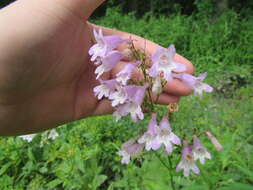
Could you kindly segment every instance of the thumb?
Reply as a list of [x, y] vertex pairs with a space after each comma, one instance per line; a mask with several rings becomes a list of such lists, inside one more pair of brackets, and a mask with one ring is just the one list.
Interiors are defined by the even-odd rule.
[[[54, 1], [62, 5], [69, 10], [74, 13], [74, 14], [82, 19], [88, 19], [90, 16], [94, 11], [97, 8], [104, 2], [107, 0], [56, 0]], [[48, 0], [50, 1], [52, 0]]]

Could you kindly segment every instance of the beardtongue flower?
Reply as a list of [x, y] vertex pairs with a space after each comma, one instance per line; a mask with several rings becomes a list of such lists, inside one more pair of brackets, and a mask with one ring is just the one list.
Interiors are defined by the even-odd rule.
[[146, 90], [148, 86], [148, 84], [143, 85], [145, 86], [129, 85], [124, 88], [126, 93], [127, 93], [128, 99], [130, 101], [138, 105], [141, 105], [143, 102]]
[[156, 149], [159, 149], [163, 144], [165, 147], [165, 149], [167, 153], [171, 153], [173, 150], [173, 144], [180, 145], [181, 143], [181, 142], [180, 138], [173, 133], [169, 123], [167, 115], [166, 117], [165, 115], [159, 125], [157, 135], [155, 141], [156, 139], [156, 145], [157, 145]]
[[109, 52], [106, 56], [101, 58], [101, 63], [97, 68], [96, 67], [95, 74], [97, 74], [97, 75], [96, 79], [100, 78], [101, 75], [105, 72], [107, 72], [114, 68], [119, 62], [123, 57], [124, 55], [118, 51], [113, 51]]
[[145, 146], [145, 149], [149, 151], [149, 150], [154, 149], [152, 150], [157, 150], [157, 144], [156, 137], [158, 128], [156, 119], [157, 117], [158, 116], [154, 113], [152, 113], [152, 117], [148, 125], [148, 130], [138, 139], [138, 143], [143, 144], [144, 142]]
[[117, 91], [113, 92], [109, 97], [110, 100], [112, 100], [112, 106], [114, 107], [120, 104], [124, 104], [127, 100], [128, 97], [126, 92], [124, 88], [121, 86], [120, 85], [117, 89]]
[[217, 137], [213, 136], [211, 132], [207, 131], [206, 132], [206, 133], [208, 137], [211, 141], [212, 143], [218, 151], [224, 150], [223, 149], [223, 147], [216, 138]]
[[144, 148], [144, 144], [137, 144], [136, 141], [139, 137], [138, 136], [133, 138], [128, 140], [128, 141], [123, 144], [122, 143], [121, 149], [118, 153], [118, 154], [123, 157], [122, 158], [121, 163], [124, 164], [128, 164], [130, 162], [131, 158], [139, 155], [143, 149]]
[[132, 102], [128, 103], [126, 106], [129, 110], [130, 115], [133, 122], [137, 122], [138, 120], [142, 120], [144, 119], [144, 115], [142, 111], [141, 106]]
[[99, 82], [100, 80], [101, 85], [95, 87], [93, 90], [95, 94], [99, 100], [103, 98], [104, 97], [108, 97], [114, 92], [118, 85], [118, 83], [115, 79], [109, 80], [101, 80], [100, 78]]
[[186, 70], [186, 66], [180, 63], [174, 61], [174, 59], [176, 52], [174, 45], [170, 45], [168, 49], [160, 48], [157, 51], [151, 58], [153, 63], [149, 71], [149, 75], [154, 78], [154, 77], [158, 77], [156, 76], [163, 74], [164, 77], [166, 81], [170, 81], [173, 79], [172, 72], [183, 72]]
[[56, 139], [59, 135], [57, 131], [54, 129], [50, 130], [50, 131], [48, 135], [48, 139], [52, 139], [52, 140]]
[[115, 117], [116, 122], [117, 122], [123, 117], [129, 114], [128, 105], [129, 104], [123, 104], [125, 105], [121, 105], [117, 106], [116, 110], [113, 112], [113, 116]]
[[117, 121], [121, 119], [121, 117], [125, 116], [129, 114], [130, 114], [131, 118], [133, 122], [137, 122], [138, 120], [142, 120], [144, 119], [144, 115], [142, 111], [141, 106], [136, 104], [132, 102], [128, 102], [122, 105], [118, 106], [116, 110], [113, 114], [115, 116], [116, 120]]
[[97, 43], [92, 46], [88, 52], [91, 57], [91, 61], [95, 61], [98, 57], [102, 57], [106, 56], [107, 53], [114, 49], [120, 44], [126, 41], [127, 40], [124, 40], [118, 36], [114, 35], [108, 36], [103, 36], [102, 30], [100, 28], [98, 34], [97, 31], [94, 29], [93, 31], [95, 39]]
[[207, 159], [211, 159], [211, 155], [210, 154], [207, 150], [201, 143], [197, 136], [195, 134], [193, 137], [194, 140], [193, 145], [193, 152], [194, 160], [198, 160], [202, 163], [200, 164], [204, 164], [205, 162], [206, 157]]
[[187, 141], [184, 141], [184, 147], [182, 152], [182, 156], [180, 161], [176, 169], [176, 171], [184, 170], [184, 176], [187, 177], [189, 176], [191, 169], [195, 174], [199, 174], [201, 172], [195, 163], [193, 154], [191, 145], [189, 146]]
[[25, 135], [19, 136], [20, 138], [28, 142], [31, 142], [36, 135], [37, 134], [28, 134], [30, 135]]
[[[144, 115], [141, 108], [141, 105], [143, 101], [145, 95], [145, 91], [148, 85], [146, 83], [144, 86], [130, 85], [123, 87], [119, 88], [120, 91], [121, 92], [117, 91], [113, 93], [108, 98], [112, 100], [112, 106], [118, 106], [113, 114], [115, 116], [116, 120], [117, 121], [121, 119], [121, 117], [128, 115], [130, 113], [132, 121], [137, 122], [138, 120], [142, 120], [144, 119]], [[119, 104], [124, 104], [122, 105]]]
[[130, 79], [135, 68], [136, 69], [140, 63], [141, 62], [137, 62], [133, 63], [130, 63], [125, 66], [116, 76], [118, 77], [115, 79], [123, 85], [126, 85], [128, 80]]
[[173, 76], [182, 80], [188, 87], [193, 89], [194, 91], [194, 93], [197, 97], [197, 95], [202, 96], [203, 91], [208, 92], [210, 92], [209, 93], [213, 91], [213, 88], [209, 85], [205, 83], [201, 82], [206, 78], [207, 74], [208, 73], [204, 73], [200, 75], [197, 77], [191, 75], [186, 73], [182, 73], [184, 74], [177, 74], [173, 75]]

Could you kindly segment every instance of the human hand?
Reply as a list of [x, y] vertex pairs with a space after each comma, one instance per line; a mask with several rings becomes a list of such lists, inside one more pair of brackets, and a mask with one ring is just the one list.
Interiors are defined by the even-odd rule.
[[[37, 132], [43, 130], [88, 116], [112, 113], [113, 110], [107, 100], [98, 101], [94, 95], [93, 89], [98, 83], [94, 75], [95, 66], [89, 61], [90, 58], [87, 52], [93, 43], [92, 29], [98, 27], [86, 22], [91, 14], [104, 0], [40, 0], [32, 1], [20, 0], [0, 11], [0, 26], [5, 29], [1, 31], [0, 42], [0, 119], [1, 123], [0, 134], [5, 135], [12, 135]], [[158, 103], [167, 104], [171, 102], [177, 102], [180, 96], [187, 95], [192, 91], [178, 80], [174, 80], [167, 84], [161, 97]], [[128, 39], [130, 35], [135, 41], [136, 47], [143, 48], [145, 39], [137, 36], [103, 27], [103, 32], [107, 35], [116, 34]], [[177, 55], [176, 60], [187, 65], [187, 72], [192, 74], [193, 70], [191, 63], [181, 56]], [[146, 40], [147, 52], [151, 54], [155, 51], [158, 45]], [[112, 72], [105, 75], [105, 79], [109, 79], [119, 68], [115, 68]]]

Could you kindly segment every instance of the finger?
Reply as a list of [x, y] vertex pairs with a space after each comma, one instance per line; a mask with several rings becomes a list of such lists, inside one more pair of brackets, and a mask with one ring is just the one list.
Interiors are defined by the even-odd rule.
[[192, 75], [194, 73], [194, 69], [193, 65], [189, 60], [182, 56], [178, 54], [176, 54], [174, 60], [174, 61], [184, 64], [186, 66], [186, 70], [185, 72]]
[[111, 105], [111, 101], [107, 99], [104, 99], [100, 100], [94, 112], [93, 113], [94, 116], [100, 115], [104, 115], [111, 114], [113, 113], [115, 108], [114, 109]]
[[188, 86], [178, 79], [173, 79], [172, 81], [168, 82], [167, 83], [164, 88], [163, 91], [164, 92], [171, 95], [178, 96], [187, 96], [192, 93], [192, 89], [188, 87]]

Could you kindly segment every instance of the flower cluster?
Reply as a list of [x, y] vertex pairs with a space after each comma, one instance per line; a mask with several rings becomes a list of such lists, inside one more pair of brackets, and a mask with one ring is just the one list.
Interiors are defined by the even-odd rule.
[[[157, 115], [154, 106], [162, 92], [165, 85], [175, 79], [179, 80], [193, 90], [195, 95], [202, 96], [203, 92], [212, 92], [213, 88], [202, 81], [207, 77], [207, 73], [203, 73], [197, 77], [186, 73], [187, 67], [183, 64], [175, 61], [176, 50], [173, 44], [166, 48], [158, 48], [156, 52], [150, 57], [146, 55], [144, 51], [136, 49], [132, 40], [127, 40], [115, 35], [108, 36], [104, 36], [101, 29], [98, 31], [94, 30], [95, 43], [90, 49], [89, 53], [92, 61], [96, 66], [95, 72], [99, 85], [94, 88], [94, 93], [98, 100], [105, 98], [111, 100], [111, 106], [115, 108], [114, 114], [116, 121], [120, 120], [124, 116], [130, 115], [133, 123], [144, 119], [143, 109], [151, 115], [151, 119], [147, 127], [147, 131], [129, 140], [123, 144], [118, 154], [122, 157], [121, 163], [128, 164], [132, 158], [138, 156], [144, 149], [148, 151], [153, 150], [164, 149], [166, 153], [170, 156], [175, 148], [182, 149], [182, 158], [176, 169], [177, 171], [184, 170], [184, 175], [189, 176], [191, 170], [198, 175], [199, 170], [196, 164], [197, 159], [204, 165], [206, 158], [211, 160], [211, 155], [201, 143], [197, 136], [193, 135], [193, 143], [189, 144], [187, 140], [181, 140], [173, 131], [170, 125], [169, 120], [170, 111], [162, 117], [161, 121], [157, 124]], [[207, 131], [207, 136], [216, 147], [220, 145], [219, 150], [222, 147], [211, 133]], [[128, 49], [122, 52], [118, 50], [119, 45], [124, 44], [128, 45]], [[108, 76], [112, 76], [113, 70], [118, 70], [121, 68], [119, 72], [115, 74], [114, 78], [108, 78]], [[178, 110], [178, 107], [173, 105], [170, 109]], [[140, 76], [136, 78], [136, 72]], [[120, 61], [124, 59], [124, 63]], [[129, 62], [125, 62], [126, 58]], [[184, 146], [181, 148], [181, 143]]]
[[116, 67], [120, 62], [120, 60], [126, 56], [122, 53], [116, 49], [119, 44], [129, 42], [129, 40], [124, 40], [118, 36], [103, 36], [101, 29], [98, 33], [94, 29], [94, 36], [97, 43], [90, 48], [89, 54], [91, 55], [91, 59], [97, 67], [95, 71], [96, 77], [99, 80], [100, 84], [94, 88], [94, 92], [98, 99], [107, 98], [112, 101], [112, 106], [116, 108], [114, 115], [118, 121], [122, 117], [130, 114], [133, 121], [144, 120], [144, 115], [141, 106], [143, 102], [145, 94], [148, 84], [140, 85], [133, 84], [129, 84], [129, 80], [130, 80], [134, 71], [142, 62], [134, 61], [130, 62], [124, 66], [122, 70], [118, 74], [117, 72], [116, 78], [108, 80], [103, 80], [102, 77], [103, 74], [110, 71]]

